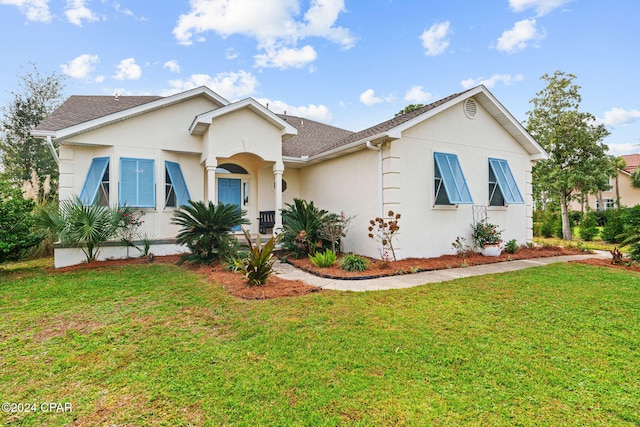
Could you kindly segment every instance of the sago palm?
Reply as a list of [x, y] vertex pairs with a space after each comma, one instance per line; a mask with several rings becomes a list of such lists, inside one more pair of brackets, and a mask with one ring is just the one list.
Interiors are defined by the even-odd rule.
[[177, 236], [177, 243], [188, 247], [192, 254], [184, 256], [184, 261], [210, 263], [227, 255], [235, 248], [236, 241], [232, 234], [233, 228], [250, 222], [243, 216], [247, 213], [237, 205], [220, 203], [216, 205], [211, 202], [205, 203], [201, 201], [189, 201], [187, 205], [182, 206], [179, 210], [175, 211], [171, 222], [182, 227]]

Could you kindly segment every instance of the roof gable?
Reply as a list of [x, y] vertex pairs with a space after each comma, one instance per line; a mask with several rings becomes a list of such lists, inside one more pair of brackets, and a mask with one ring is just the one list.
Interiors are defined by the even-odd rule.
[[630, 154], [628, 155], [623, 155], [619, 157], [622, 157], [625, 161], [626, 165], [624, 169], [623, 170], [629, 174], [632, 174], [639, 166], [640, 168], [640, 154]]

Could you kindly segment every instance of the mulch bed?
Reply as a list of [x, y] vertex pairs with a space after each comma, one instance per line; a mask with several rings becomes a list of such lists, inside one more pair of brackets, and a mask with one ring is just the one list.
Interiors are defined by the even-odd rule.
[[350, 272], [340, 269], [339, 262], [330, 267], [320, 268], [314, 266], [308, 258], [287, 258], [287, 262], [303, 270], [321, 277], [351, 280], [356, 280], [390, 276], [401, 274], [407, 274], [419, 272], [487, 264], [517, 260], [546, 257], [569, 255], [581, 255], [585, 253], [579, 250], [548, 246], [550, 247], [524, 248], [520, 249], [514, 254], [503, 253], [498, 257], [487, 257], [474, 252], [467, 253], [466, 256], [446, 255], [434, 258], [412, 258], [384, 263], [379, 260], [372, 260], [368, 268], [363, 272]]
[[[286, 261], [297, 267], [324, 277], [353, 280], [435, 270], [535, 258], [555, 256], [585, 254], [579, 250], [556, 247], [541, 247], [529, 249], [520, 249], [514, 254], [503, 253], [500, 257], [485, 257], [479, 254], [471, 253], [464, 257], [452, 255], [446, 255], [435, 258], [414, 258], [389, 262], [381, 268], [381, 260], [373, 260], [365, 272], [347, 272], [339, 268], [339, 263], [335, 266], [321, 269], [312, 265], [308, 258], [295, 259], [290, 257]], [[300, 296], [323, 291], [320, 287], [311, 286], [301, 281], [294, 281], [272, 276], [264, 286], [248, 286], [242, 274], [225, 270], [220, 263], [209, 266], [184, 264], [183, 267], [206, 277], [209, 281], [221, 284], [228, 293], [238, 298], [250, 300], [260, 300], [276, 298]], [[177, 265], [181, 255], [162, 256], [99, 261], [50, 270], [56, 273], [87, 269], [99, 269], [130, 264], [163, 263]], [[625, 269], [640, 272], [640, 266], [612, 265], [610, 259], [591, 258], [586, 260], [572, 261], [591, 265]]]

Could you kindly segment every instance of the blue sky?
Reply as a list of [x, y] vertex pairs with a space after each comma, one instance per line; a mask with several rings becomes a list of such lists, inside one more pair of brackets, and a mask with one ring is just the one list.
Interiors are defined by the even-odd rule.
[[123, 0], [0, 0], [0, 32], [3, 42], [3, 56], [0, 68], [0, 104], [6, 105], [19, 84], [19, 75], [31, 69], [29, 63], [34, 63], [42, 74], [59, 73], [67, 76], [65, 94], [122, 95], [167, 95], [205, 84], [231, 101], [252, 96], [276, 111], [306, 117], [355, 131], [386, 120], [409, 103], [428, 103], [483, 82], [518, 120], [525, 121], [530, 101], [544, 85], [539, 76], [559, 70], [575, 74], [583, 97], [582, 109], [595, 115], [612, 133], [605, 141], [612, 154], [640, 153], [640, 2], [636, 0], [445, 0], [179, 0], [163, 1]]

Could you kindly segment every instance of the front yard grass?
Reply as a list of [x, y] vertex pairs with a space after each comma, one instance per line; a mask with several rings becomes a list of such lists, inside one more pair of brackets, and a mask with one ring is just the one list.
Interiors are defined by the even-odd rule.
[[[242, 301], [229, 296], [222, 287], [178, 266], [147, 264], [52, 274], [42, 262], [17, 264], [0, 268], [0, 401], [38, 404], [36, 413], [0, 413], [2, 425], [41, 426], [68, 425], [185, 425], [383, 426], [388, 425], [640, 425], [640, 274], [576, 264], [559, 264], [498, 275], [469, 278], [403, 290], [361, 293], [327, 291], [302, 297], [260, 301]], [[72, 403], [72, 412], [43, 412], [39, 405], [44, 402]]]

